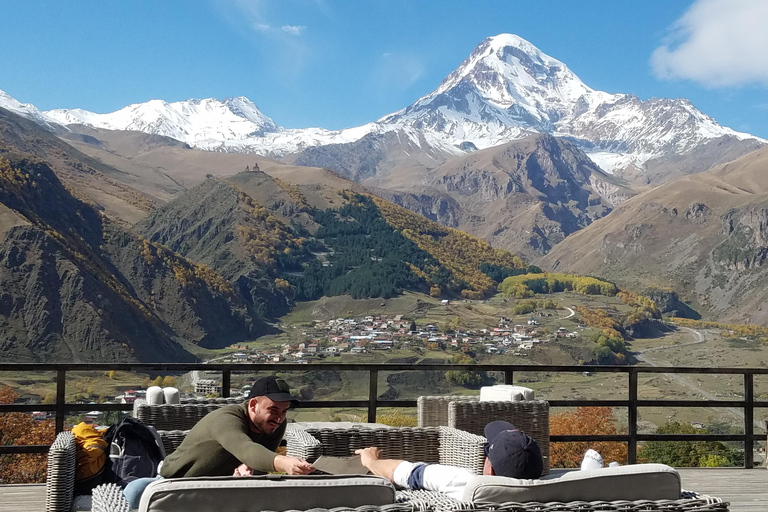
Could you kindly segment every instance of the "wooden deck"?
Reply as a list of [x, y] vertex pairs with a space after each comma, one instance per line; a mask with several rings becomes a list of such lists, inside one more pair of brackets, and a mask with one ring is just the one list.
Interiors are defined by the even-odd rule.
[[[698, 469], [680, 469], [684, 489], [719, 497], [731, 503], [729, 510], [733, 512], [768, 512], [768, 470], [759, 467], [753, 470], [712, 468]], [[45, 512], [45, 486], [40, 484], [0, 486], [0, 512]]]

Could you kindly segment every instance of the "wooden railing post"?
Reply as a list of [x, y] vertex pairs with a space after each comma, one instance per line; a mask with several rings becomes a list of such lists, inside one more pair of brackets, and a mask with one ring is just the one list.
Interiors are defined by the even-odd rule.
[[58, 434], [64, 430], [64, 421], [66, 397], [66, 369], [57, 369], [56, 386], [56, 401], [55, 424], [56, 433]]
[[744, 432], [745, 436], [744, 449], [744, 462], [745, 468], [754, 468], [754, 444], [753, 440], [754, 428], [754, 387], [753, 374], [749, 372], [744, 372], [744, 397], [745, 401], [744, 418]]
[[369, 372], [369, 390], [368, 423], [375, 423], [377, 414], [378, 378], [378, 370], [372, 369]]
[[629, 402], [628, 415], [628, 432], [629, 436], [628, 447], [628, 464], [637, 464], [637, 458], [638, 412], [637, 401], [638, 403], [638, 373], [636, 368], [630, 368], [629, 374], [628, 391], [629, 391], [628, 398]]
[[510, 385], [514, 383], [514, 373], [512, 369], [505, 369], [504, 372], [504, 383]]

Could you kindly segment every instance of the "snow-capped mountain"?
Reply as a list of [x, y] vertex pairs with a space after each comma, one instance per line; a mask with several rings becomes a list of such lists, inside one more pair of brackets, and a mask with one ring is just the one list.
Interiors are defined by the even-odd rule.
[[388, 125], [417, 127], [421, 130], [440, 134], [455, 146], [470, 143], [481, 149], [516, 139], [535, 132], [548, 133], [573, 139], [604, 169], [610, 172], [632, 163], [639, 166], [651, 158], [673, 153], [683, 153], [706, 141], [727, 135], [740, 140], [757, 138], [718, 125], [713, 119], [697, 110], [686, 100], [652, 99], [644, 102], [632, 95], [607, 93], [590, 89], [563, 63], [545, 54], [526, 40], [512, 34], [504, 34], [484, 40], [461, 65], [444, 80], [437, 90], [403, 110], [382, 118], [379, 122]]
[[229, 98], [222, 102], [215, 99], [191, 100], [170, 103], [160, 100], [152, 100], [146, 103], [130, 105], [113, 113], [105, 114], [97, 114], [80, 109], [58, 109], [45, 112], [45, 115], [63, 125], [74, 124], [81, 124], [92, 127], [116, 130], [130, 130], [162, 135], [177, 139], [195, 146], [202, 146], [220, 141], [262, 137], [267, 133], [276, 131], [280, 128], [270, 118], [266, 116], [246, 97]]
[[[735, 142], [751, 141], [752, 149], [767, 142], [753, 136], [722, 127], [686, 100], [652, 99], [643, 101], [632, 95], [601, 92], [589, 88], [563, 63], [545, 54], [528, 41], [512, 34], [502, 34], [484, 40], [460, 66], [445, 79], [435, 91], [406, 108], [363, 126], [335, 131], [320, 128], [282, 129], [246, 98], [190, 100], [172, 103], [156, 100], [129, 106], [110, 114], [97, 114], [82, 110], [54, 110], [43, 113], [46, 120], [66, 125], [76, 123], [99, 128], [141, 131], [169, 136], [204, 150], [232, 152], [250, 152], [277, 158], [322, 146], [332, 146], [331, 153], [356, 151], [376, 143], [351, 145], [362, 140], [391, 140], [393, 135], [405, 146], [421, 148], [437, 161], [518, 139], [534, 133], [547, 133], [568, 138], [576, 143], [603, 169], [610, 172], [632, 165], [641, 170], [648, 160], [686, 153], [702, 144], [724, 137]], [[412, 157], [410, 151], [394, 150], [404, 153], [397, 158]], [[379, 150], [386, 160], [386, 151]]]
[[54, 128], [48, 123], [52, 120], [37, 109], [34, 105], [22, 103], [1, 90], [0, 91], [0, 107], [33, 121], [41, 125], [50, 130]]

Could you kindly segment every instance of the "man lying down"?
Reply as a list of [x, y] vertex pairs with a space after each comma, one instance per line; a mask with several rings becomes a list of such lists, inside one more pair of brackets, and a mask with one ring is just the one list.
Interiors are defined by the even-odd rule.
[[[399, 487], [416, 490], [421, 489], [438, 491], [458, 500], [462, 498], [465, 487], [470, 478], [476, 475], [464, 468], [453, 466], [381, 458], [381, 451], [377, 446], [356, 450], [361, 457], [362, 464], [374, 474], [388, 479]], [[483, 470], [483, 475], [493, 475], [524, 479], [537, 479], [542, 475], [543, 463], [540, 448], [536, 441], [507, 421], [494, 421], [485, 426], [485, 434], [487, 441], [484, 446], [486, 457]]]

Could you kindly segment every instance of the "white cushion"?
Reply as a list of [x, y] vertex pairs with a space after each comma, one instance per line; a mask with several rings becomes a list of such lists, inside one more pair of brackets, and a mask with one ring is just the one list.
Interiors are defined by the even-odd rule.
[[495, 476], [474, 476], [468, 483], [463, 494], [463, 501], [488, 501], [497, 503], [510, 502], [547, 502], [641, 500], [676, 500], [680, 498], [681, 486], [679, 473], [673, 468], [662, 464], [639, 464], [582, 471], [559, 472], [537, 480], [518, 479]]
[[147, 388], [146, 397], [147, 404], [152, 405], [159, 405], [164, 403], [164, 395], [161, 387], [157, 386], [151, 386]]
[[388, 479], [371, 475], [311, 475], [305, 476], [262, 475], [250, 477], [208, 477], [161, 479], [151, 483], [142, 494], [139, 512], [172, 512], [205, 511], [227, 512], [305, 510], [312, 508], [359, 507], [365, 505], [383, 505], [395, 503], [395, 488]]
[[180, 397], [179, 390], [174, 387], [165, 387], [162, 389], [164, 397], [164, 402], [167, 404], [180, 404]]
[[511, 385], [496, 385], [494, 386], [489, 386], [481, 387], [480, 394], [480, 401], [511, 401], [534, 400], [534, 391], [531, 389], [526, 387]]

